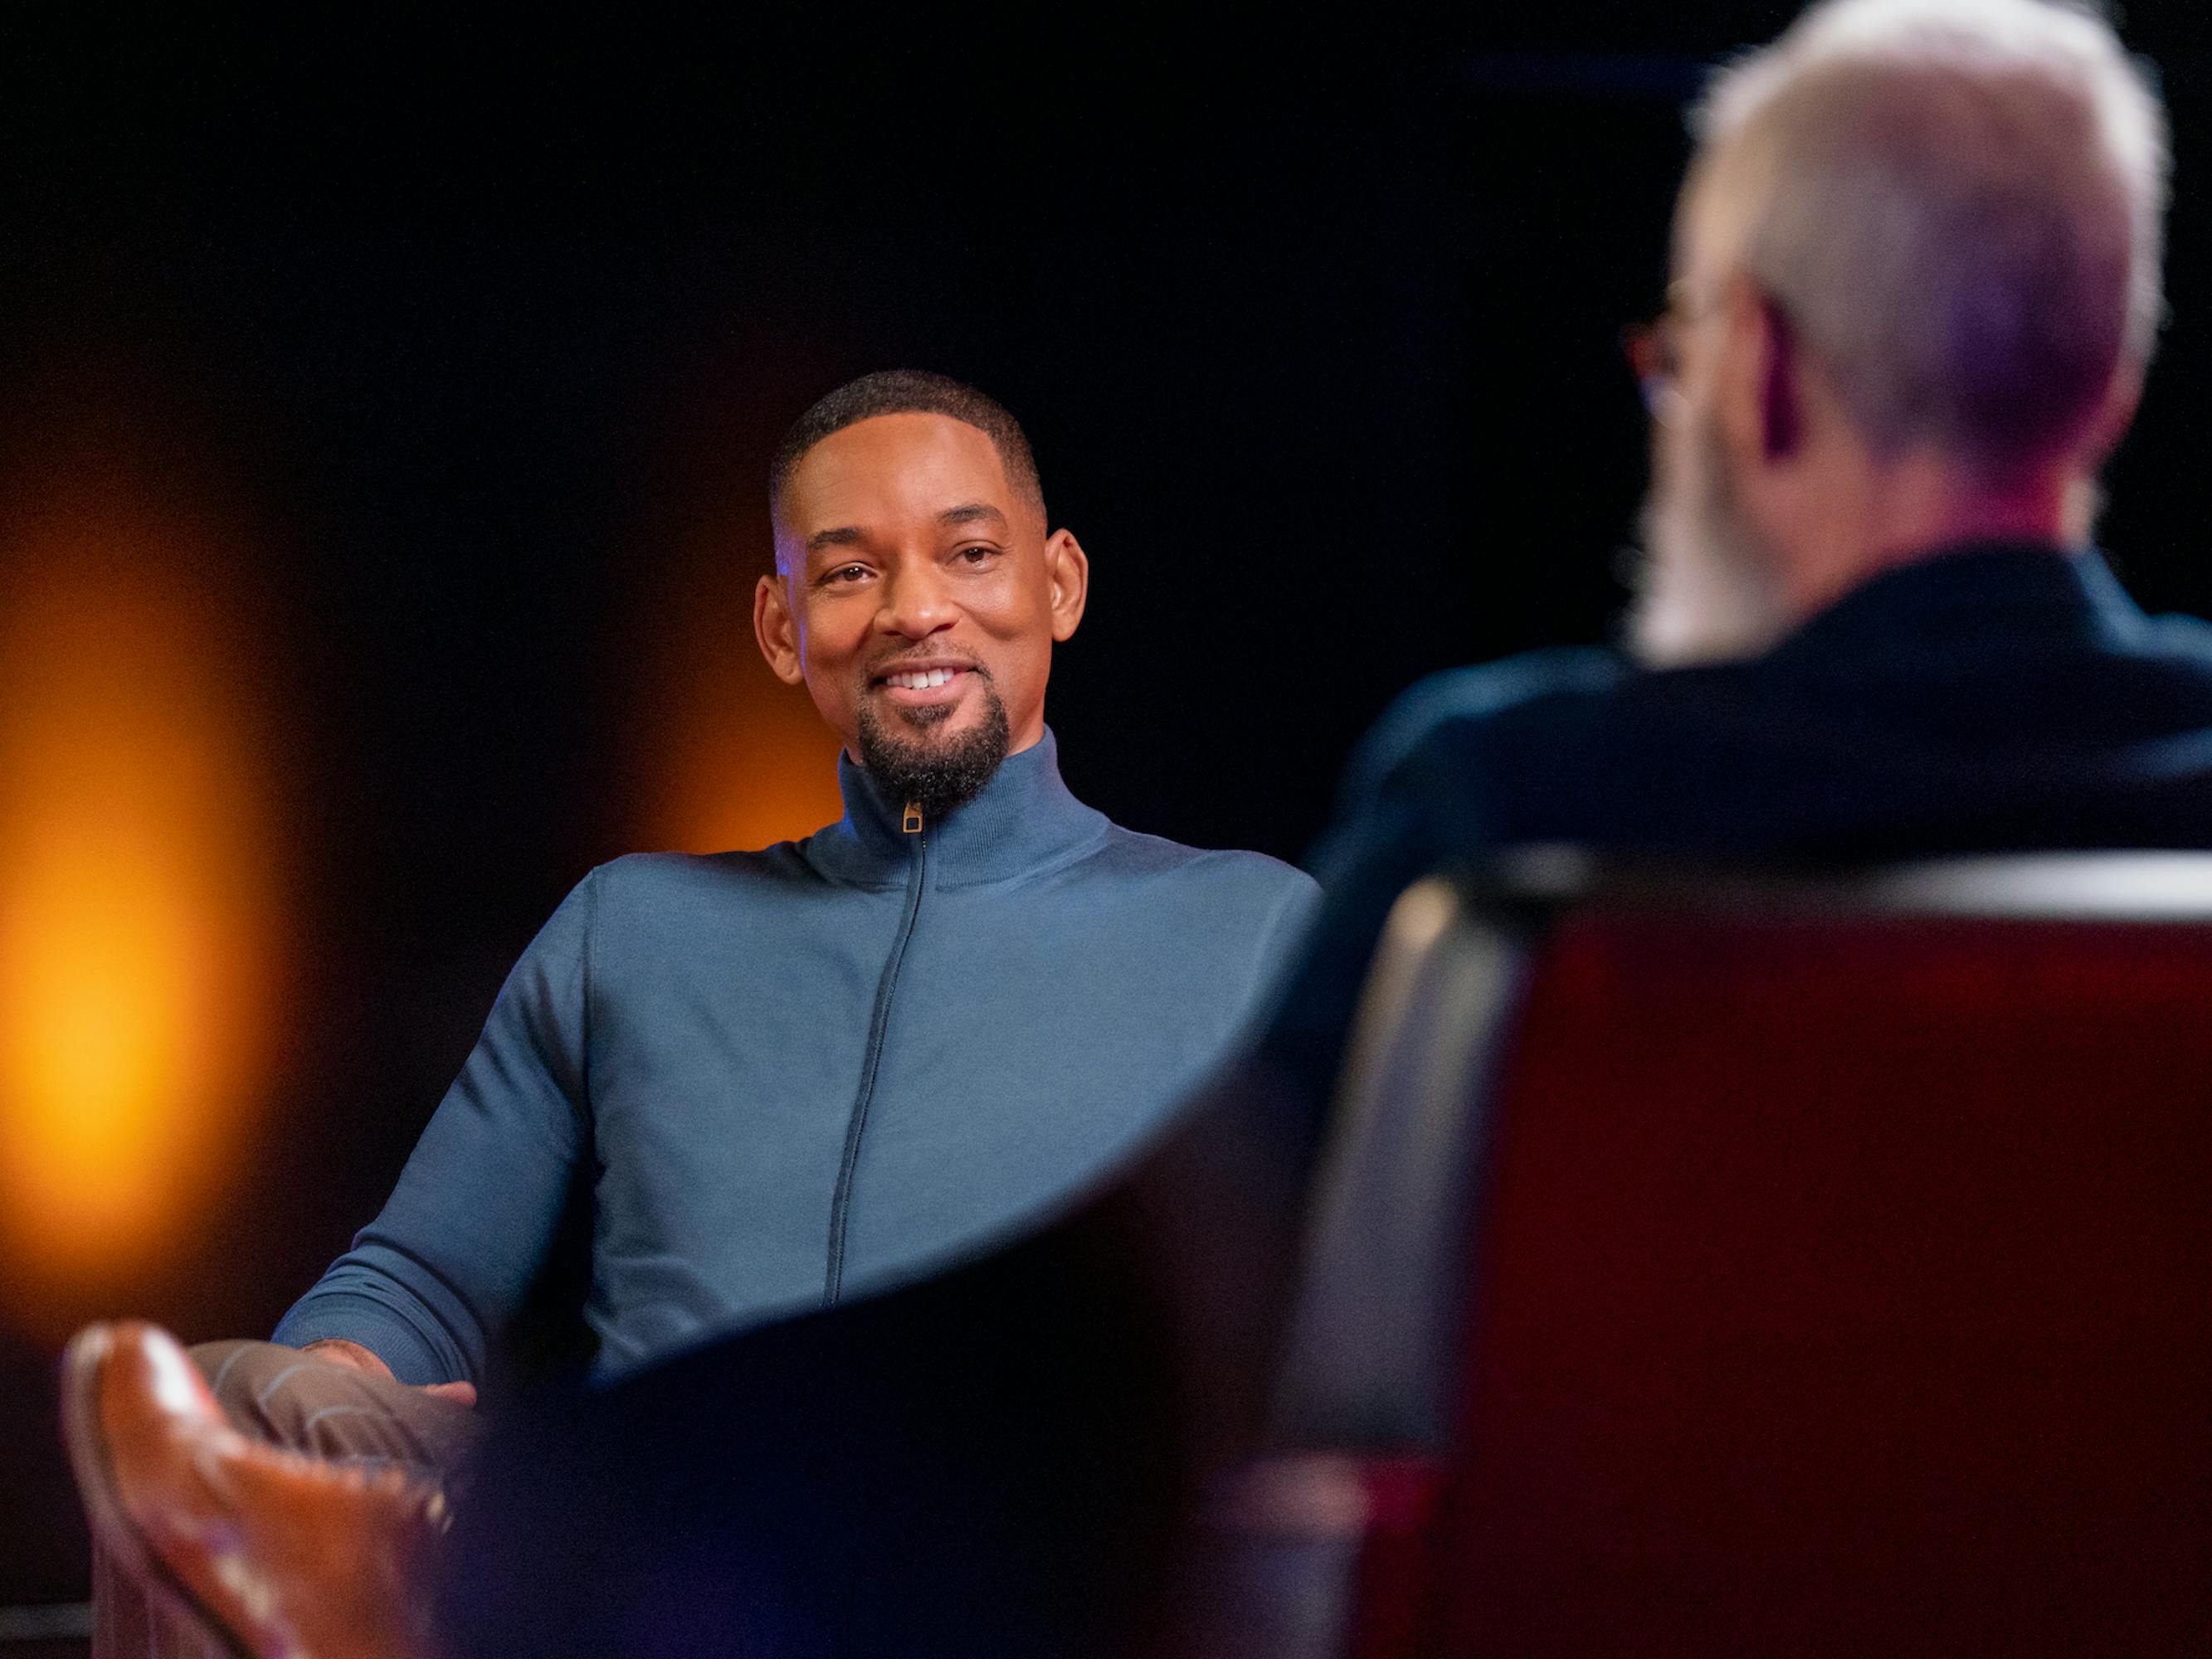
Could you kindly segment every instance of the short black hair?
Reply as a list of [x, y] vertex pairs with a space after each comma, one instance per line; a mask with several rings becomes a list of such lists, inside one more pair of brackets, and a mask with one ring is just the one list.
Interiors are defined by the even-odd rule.
[[992, 441], [1010, 483], [1043, 514], [1044, 507], [1041, 482], [1030, 446], [1019, 423], [1002, 404], [970, 386], [930, 371], [902, 369], [871, 373], [840, 386], [811, 406], [795, 422], [776, 449], [769, 471], [769, 501], [772, 513], [778, 507], [793, 472], [804, 457], [822, 441], [842, 429], [875, 416], [908, 412], [943, 415], [978, 429]]

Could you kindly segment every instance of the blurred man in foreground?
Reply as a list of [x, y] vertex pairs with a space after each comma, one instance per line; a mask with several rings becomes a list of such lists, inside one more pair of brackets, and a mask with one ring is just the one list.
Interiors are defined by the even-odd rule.
[[[1361, 975], [1391, 902], [1430, 868], [1517, 842], [1558, 840], [1675, 853], [1874, 855], [1962, 848], [2212, 846], [2212, 630], [2136, 611], [2088, 547], [2094, 478], [2133, 414], [2158, 322], [2166, 162], [2163, 114], [2108, 27], [2087, 11], [2029, 0], [1836, 0], [1716, 81], [1678, 212], [1671, 305], [1640, 362], [1656, 422], [1648, 567], [1632, 628], [1641, 669], [1603, 653], [1547, 654], [1443, 678], [1415, 690], [1365, 745], [1327, 856], [1332, 882], [1318, 937], [1256, 1052], [1112, 1193], [1065, 1224], [922, 1288], [701, 1352], [605, 1394], [557, 1402], [495, 1446], [447, 1558], [435, 1638], [458, 1652], [995, 1653], [1116, 1650], [1161, 1592], [1173, 1522], [1199, 1480], [1250, 1443], [1297, 1249], [1297, 1212]], [[152, 1411], [150, 1383], [115, 1367], [88, 1407], [118, 1440], [133, 1428], [398, 1534], [397, 1498], [340, 1499], [326, 1478], [224, 1441], [202, 1401]], [[222, 1559], [285, 1607], [338, 1593], [251, 1540]], [[158, 1344], [131, 1365], [158, 1372]]]
[[1635, 353], [1652, 422], [1653, 477], [1629, 642], [1636, 665], [1605, 651], [1546, 653], [1439, 676], [1412, 690], [1363, 744], [1325, 860], [1326, 916], [1273, 1041], [1304, 1066], [1337, 1053], [1369, 942], [1403, 886], [1445, 862], [1516, 843], [1560, 842], [1686, 855], [1875, 856], [1969, 849], [2203, 846], [2212, 842], [2212, 631], [2193, 619], [2145, 617], [2090, 545], [2099, 471], [2130, 425], [2164, 312], [2160, 267], [2167, 168], [2164, 112], [2106, 24], [2084, 8], [2026, 0], [1856, 0], [1813, 9], [1775, 45], [1723, 71], [1692, 117], [1698, 145], [1677, 206], [1668, 307]]

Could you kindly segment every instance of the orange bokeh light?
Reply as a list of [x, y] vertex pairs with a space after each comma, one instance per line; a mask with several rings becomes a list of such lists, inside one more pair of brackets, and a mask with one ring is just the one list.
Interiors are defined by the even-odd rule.
[[723, 319], [701, 344], [689, 377], [661, 403], [662, 453], [636, 491], [644, 515], [635, 527], [637, 583], [624, 607], [621, 678], [632, 692], [611, 710], [631, 786], [610, 831], [621, 844], [702, 853], [755, 848], [807, 835], [841, 817], [836, 737], [823, 722], [805, 690], [782, 684], [762, 660], [751, 626], [757, 580], [771, 567], [766, 465], [789, 421], [850, 370], [854, 343], [824, 333], [818, 318], [755, 313]]
[[50, 487], [38, 512], [11, 511], [0, 539], [0, 1228], [11, 1316], [46, 1325], [143, 1270], [232, 1164], [244, 1120], [266, 1085], [276, 872], [270, 797], [243, 668], [251, 645], [210, 577], [209, 537], [191, 521], [128, 506], [128, 493], [109, 485], [94, 492]]
[[661, 591], [648, 597], [647, 641], [638, 648], [647, 697], [642, 774], [648, 787], [629, 836], [643, 845], [694, 853], [755, 848], [809, 834], [842, 814], [836, 773], [839, 739], [823, 722], [805, 692], [778, 681], [757, 651], [751, 624], [754, 584], [765, 562], [766, 530], [764, 522], [735, 544], [706, 529], [691, 537], [688, 554], [663, 567]]
[[[749, 664], [725, 641], [700, 641], [676, 660], [689, 674], [659, 701], [661, 752], [651, 818], [642, 830], [647, 845], [692, 852], [763, 848], [780, 840], [799, 838], [837, 818], [843, 811], [835, 774], [839, 739], [822, 722], [804, 693], [785, 686], [757, 658]], [[733, 643], [751, 649], [750, 635]]]

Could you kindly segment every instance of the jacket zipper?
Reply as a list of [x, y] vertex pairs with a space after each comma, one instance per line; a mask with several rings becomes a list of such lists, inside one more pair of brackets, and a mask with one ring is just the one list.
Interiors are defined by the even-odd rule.
[[853, 1186], [866, 1121], [875, 1088], [889, 1016], [903, 957], [912, 934], [927, 879], [928, 841], [923, 817], [918, 804], [908, 802], [901, 821], [903, 834], [913, 837], [914, 854], [903, 914], [878, 985], [857, 1095], [851, 1114], [832, 1206], [823, 1306], [836, 1305], [841, 1294]]

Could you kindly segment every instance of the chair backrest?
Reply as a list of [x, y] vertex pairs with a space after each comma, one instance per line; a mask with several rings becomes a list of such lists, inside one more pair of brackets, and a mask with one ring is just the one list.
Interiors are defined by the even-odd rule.
[[1404, 1547], [1346, 1628], [1370, 1632], [1363, 1651], [1516, 1655], [2206, 1650], [2212, 1648], [2212, 858], [1984, 860], [1815, 881], [1583, 872], [1416, 889], [1385, 947], [1330, 1166], [1281, 1398], [1285, 1448], [1389, 1461], [1425, 1452], [1435, 1476], [1417, 1550]]

